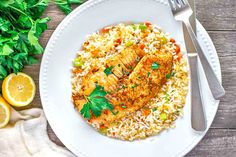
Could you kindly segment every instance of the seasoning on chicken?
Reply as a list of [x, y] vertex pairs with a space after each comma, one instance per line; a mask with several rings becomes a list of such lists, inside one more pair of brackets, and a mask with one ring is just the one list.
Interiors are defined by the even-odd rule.
[[[112, 103], [114, 107], [114, 111], [119, 113], [116, 115], [112, 114], [112, 113], [105, 110], [101, 116], [97, 117], [92, 117], [89, 122], [95, 123], [101, 125], [107, 125], [114, 121], [134, 112], [143, 107], [150, 101], [150, 99], [156, 96], [163, 83], [165, 83], [166, 75], [171, 73], [172, 65], [172, 53], [166, 53], [158, 52], [158, 54], [148, 54], [143, 57], [134, 69], [129, 76], [127, 80], [123, 80], [121, 89], [114, 93], [107, 95], [108, 100]], [[152, 64], [158, 64], [158, 68], [152, 68]]]

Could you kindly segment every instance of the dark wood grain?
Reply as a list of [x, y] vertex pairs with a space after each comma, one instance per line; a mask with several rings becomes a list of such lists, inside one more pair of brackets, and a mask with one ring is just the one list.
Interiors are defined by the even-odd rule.
[[[236, 1], [234, 0], [196, 0], [197, 16], [199, 20], [207, 30], [236, 30]], [[54, 30], [60, 22], [64, 19], [65, 15], [54, 5], [50, 4], [45, 15], [48, 16], [53, 17], [53, 20], [49, 22], [49, 29], [50, 29]]]
[[226, 91], [226, 95], [225, 96], [221, 101], [216, 117], [212, 125], [212, 127], [221, 128], [236, 128], [236, 75], [236, 46], [235, 42], [236, 40], [236, 32], [214, 31], [209, 31], [209, 33], [213, 41], [218, 52], [219, 58], [220, 58], [222, 74], [223, 85]]
[[236, 134], [236, 130], [228, 129], [210, 129], [207, 133], [203, 140], [187, 155], [185, 156], [188, 157], [235, 157], [236, 155]]
[[199, 20], [207, 30], [226, 30], [230, 31], [232, 30], [236, 30], [236, 1], [234, 0], [196, 0], [196, 7], [197, 17]]
[[[226, 96], [222, 100], [220, 104], [218, 112], [210, 130], [204, 138], [187, 156], [192, 157], [205, 157], [210, 156], [223, 157], [221, 156], [227, 157], [236, 156], [236, 43], [236, 0], [196, 0], [197, 16], [199, 20], [208, 31], [208, 32], [211, 37], [218, 52], [221, 64], [223, 82], [226, 92]], [[50, 4], [46, 12], [45, 16], [49, 16], [53, 19], [49, 23], [49, 28], [43, 35], [40, 40], [43, 46], [45, 47], [51, 35], [59, 23], [64, 19], [65, 15], [54, 5]], [[39, 79], [39, 74], [40, 62], [32, 66], [26, 66], [24, 71], [33, 77], [38, 87]], [[52, 141], [61, 146], [64, 146], [56, 136], [48, 124], [48, 134]], [[38, 89], [32, 107], [41, 107], [40, 97]], [[40, 60], [41, 55], [37, 56]]]

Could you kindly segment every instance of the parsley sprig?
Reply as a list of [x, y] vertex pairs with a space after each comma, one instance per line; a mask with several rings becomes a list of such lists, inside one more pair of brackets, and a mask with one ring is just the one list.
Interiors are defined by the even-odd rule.
[[108, 77], [108, 75], [112, 74], [112, 69], [115, 67], [111, 66], [109, 67], [104, 70], [104, 72]]
[[72, 10], [71, 5], [74, 4], [81, 4], [86, 0], [55, 0], [56, 5], [58, 6], [60, 10], [62, 10], [65, 14], [69, 14]]
[[96, 87], [93, 91], [89, 96], [85, 97], [87, 101], [84, 105], [80, 112], [84, 117], [85, 118], [89, 120], [91, 117], [91, 112], [93, 113], [95, 117], [99, 117], [101, 115], [102, 111], [107, 109], [111, 111], [114, 114], [118, 114], [113, 112], [114, 106], [110, 103], [108, 101], [105, 97], [107, 94], [107, 93], [102, 86], [98, 85], [96, 85]]
[[152, 63], [151, 69], [155, 70], [159, 68], [159, 64], [157, 62], [153, 62], [155, 63]]

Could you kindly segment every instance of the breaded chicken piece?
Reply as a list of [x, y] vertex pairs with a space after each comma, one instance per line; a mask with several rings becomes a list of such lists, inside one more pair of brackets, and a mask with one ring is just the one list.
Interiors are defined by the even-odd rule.
[[[107, 95], [108, 100], [113, 104], [114, 108], [114, 112], [118, 112], [117, 116], [108, 111], [103, 111], [102, 115], [98, 117], [93, 116], [90, 120], [91, 123], [95, 123], [101, 125], [109, 125], [110, 123], [138, 110], [144, 106], [149, 102], [151, 98], [155, 97], [158, 93], [159, 90], [163, 84], [166, 80], [166, 75], [171, 73], [172, 66], [173, 62], [172, 53], [164, 53], [160, 52], [157, 54], [149, 54], [145, 55], [137, 65], [129, 76], [127, 80], [123, 80], [123, 88], [118, 91], [118, 92], [111, 95]], [[158, 69], [152, 69], [152, 64], [158, 64]]]

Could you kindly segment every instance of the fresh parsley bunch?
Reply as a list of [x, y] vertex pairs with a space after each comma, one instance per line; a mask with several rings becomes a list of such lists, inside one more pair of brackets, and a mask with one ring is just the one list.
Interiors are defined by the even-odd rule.
[[25, 64], [32, 64], [37, 62], [34, 55], [36, 54], [40, 54], [44, 51], [38, 40], [42, 33], [48, 28], [46, 23], [50, 20], [49, 17], [40, 18], [48, 4], [48, 0], [1, 0], [0, 3], [0, 80], [4, 79], [8, 74], [12, 72], [16, 73], [22, 70]]
[[[13, 72], [16, 73], [23, 69], [24, 65], [36, 63], [35, 55], [43, 53], [43, 49], [39, 42], [40, 35], [47, 29], [47, 23], [50, 19], [49, 17], [41, 18], [41, 16], [44, 12], [47, 6], [48, 6], [49, 0], [0, 0], [0, 80], [3, 80], [8, 74]], [[72, 11], [71, 4], [80, 4], [84, 2], [81, 0], [54, 0], [54, 2], [65, 14], [69, 14]]]

